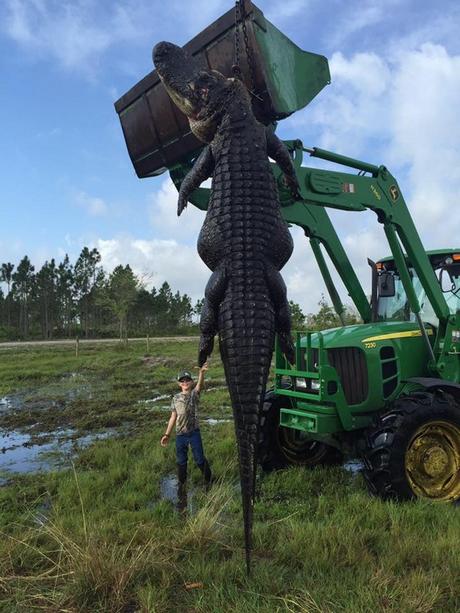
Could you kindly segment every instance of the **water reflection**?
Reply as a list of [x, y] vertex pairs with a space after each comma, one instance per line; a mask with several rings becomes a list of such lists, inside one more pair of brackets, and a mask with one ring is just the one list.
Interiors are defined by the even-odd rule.
[[104, 432], [76, 437], [73, 429], [62, 429], [52, 432], [32, 437], [28, 434], [15, 431], [0, 434], [0, 470], [3, 474], [8, 473], [26, 473], [52, 470], [58, 468], [67, 459], [78, 451], [95, 441], [107, 438], [116, 434], [116, 429], [111, 429]]
[[196, 492], [194, 487], [187, 487], [187, 483], [183, 484], [180, 484], [176, 475], [173, 473], [162, 478], [160, 482], [160, 499], [167, 500], [171, 502], [179, 513], [182, 514], [193, 513], [193, 500]]
[[349, 460], [343, 464], [343, 468], [344, 468], [349, 471], [354, 475], [358, 474], [364, 469], [364, 465], [362, 461], [356, 458]]

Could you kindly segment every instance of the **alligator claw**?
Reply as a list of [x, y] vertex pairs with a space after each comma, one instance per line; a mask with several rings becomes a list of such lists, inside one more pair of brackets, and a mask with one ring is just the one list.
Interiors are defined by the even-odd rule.
[[183, 211], [187, 206], [187, 201], [185, 200], [179, 200], [177, 210], [177, 216], [180, 216]]
[[200, 339], [199, 349], [198, 364], [200, 368], [206, 361], [208, 357], [212, 352], [214, 344], [214, 336], [206, 335], [202, 335]]

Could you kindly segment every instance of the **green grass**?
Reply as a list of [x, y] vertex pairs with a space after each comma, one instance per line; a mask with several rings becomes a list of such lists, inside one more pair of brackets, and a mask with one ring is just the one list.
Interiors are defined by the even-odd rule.
[[[458, 507], [424, 502], [397, 504], [370, 497], [361, 479], [341, 468], [306, 470], [296, 468], [260, 477], [254, 515], [254, 544], [252, 574], [248, 579], [245, 572], [242, 525], [233, 424], [202, 425], [205, 448], [218, 481], [207, 493], [196, 468], [189, 470], [194, 512], [185, 517], [160, 495], [160, 479], [175, 472], [174, 445], [163, 450], [158, 443], [169, 413], [160, 404], [138, 402], [175, 390], [174, 376], [179, 368], [194, 366], [195, 343], [156, 346], [153, 365], [143, 359], [143, 346], [130, 346], [126, 349], [99, 347], [82, 351], [78, 359], [63, 348], [8, 352], [8, 364], [1, 360], [0, 371], [4, 394], [23, 388], [49, 390], [58, 398], [69, 391], [60, 387], [62, 379], [69, 386], [67, 373], [76, 372], [99, 383], [94, 389], [104, 398], [80, 398], [78, 424], [84, 423], [85, 409], [91, 417], [112, 415], [132, 425], [120, 438], [102, 441], [81, 452], [64, 471], [47, 474], [18, 476], [0, 490], [0, 611], [44, 611], [156, 612], [181, 611], [212, 613], [250, 611], [334, 612], [366, 613], [370, 611], [420, 612], [460, 610], [460, 588], [458, 584], [460, 523]], [[228, 392], [217, 388], [203, 395], [202, 413], [217, 418], [229, 416]], [[223, 369], [217, 355], [211, 363], [209, 387], [222, 387]], [[85, 428], [102, 424], [103, 420], [88, 420]], [[51, 417], [44, 411], [44, 428]], [[70, 419], [67, 408], [60, 417]]]

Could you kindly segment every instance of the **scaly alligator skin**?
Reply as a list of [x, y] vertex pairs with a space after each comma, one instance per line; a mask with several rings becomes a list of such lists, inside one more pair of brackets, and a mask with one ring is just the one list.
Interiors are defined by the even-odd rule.
[[200, 327], [199, 365], [203, 364], [212, 351], [215, 333], [219, 333], [220, 349], [233, 408], [238, 451], [243, 510], [247, 569], [249, 573], [252, 529], [252, 515], [256, 474], [259, 418], [273, 351], [275, 331], [279, 337], [281, 347], [290, 362], [294, 362], [294, 351], [290, 335], [290, 314], [284, 283], [279, 272], [292, 254], [293, 244], [287, 225], [281, 217], [277, 189], [267, 156], [278, 162], [293, 193], [297, 196], [297, 179], [288, 151], [280, 140], [254, 118], [247, 89], [240, 80], [226, 78], [218, 72], [200, 69], [180, 48], [163, 41], [154, 48], [154, 64], [171, 98], [188, 117], [192, 130], [198, 138], [208, 143], [181, 185], [178, 206], [178, 216], [184, 210], [189, 194], [212, 174], [213, 179], [208, 211], [198, 241], [198, 250], [201, 258], [213, 272], [206, 287]]

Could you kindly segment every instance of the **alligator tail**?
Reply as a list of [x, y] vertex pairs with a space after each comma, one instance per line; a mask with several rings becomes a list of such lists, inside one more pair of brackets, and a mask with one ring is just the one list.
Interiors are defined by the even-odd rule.
[[275, 328], [275, 310], [268, 290], [263, 265], [236, 277], [231, 276], [219, 309], [218, 321], [220, 350], [233, 410], [236, 437], [238, 450], [240, 479], [243, 509], [246, 561], [247, 570], [249, 575], [252, 544], [252, 522], [256, 477], [260, 414], [273, 351]]
[[212, 274], [207, 285], [200, 324], [202, 334], [200, 339], [199, 360], [200, 366], [212, 351], [214, 335], [218, 329], [220, 350], [233, 411], [238, 452], [240, 480], [242, 497], [247, 571], [249, 575], [252, 544], [252, 525], [256, 478], [260, 415], [273, 352], [275, 331], [279, 333], [282, 348], [289, 360], [293, 359], [294, 351], [290, 335], [290, 317], [285, 285], [278, 271], [270, 264], [254, 258], [248, 266], [240, 260], [230, 263], [222, 263]]

